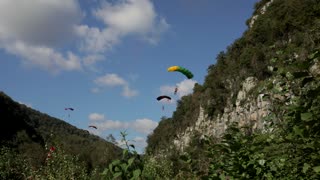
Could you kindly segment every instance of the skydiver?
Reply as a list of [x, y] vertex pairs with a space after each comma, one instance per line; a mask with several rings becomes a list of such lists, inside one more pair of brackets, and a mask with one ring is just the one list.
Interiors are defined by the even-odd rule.
[[179, 87], [175, 87], [174, 94], [175, 96], [177, 94], [178, 88]]

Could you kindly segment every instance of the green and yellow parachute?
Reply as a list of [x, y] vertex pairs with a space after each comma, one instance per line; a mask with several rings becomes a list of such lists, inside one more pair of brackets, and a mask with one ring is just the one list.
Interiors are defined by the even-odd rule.
[[169, 72], [178, 71], [185, 75], [188, 79], [191, 79], [193, 76], [193, 74], [187, 69], [180, 66], [172, 66], [168, 68], [168, 70]]

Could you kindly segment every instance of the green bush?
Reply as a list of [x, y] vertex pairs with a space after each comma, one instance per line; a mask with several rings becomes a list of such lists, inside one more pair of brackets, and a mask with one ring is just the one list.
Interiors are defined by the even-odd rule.
[[165, 158], [163, 158], [149, 157], [144, 160], [144, 166], [142, 174], [142, 176], [146, 178], [147, 179], [154, 180], [152, 179], [159, 180], [163, 180], [161, 179], [168, 180], [173, 178], [173, 163], [169, 160]]
[[1, 147], [0, 152], [0, 179], [18, 179], [16, 180], [22, 179], [26, 179], [32, 174], [31, 172], [32, 170], [27, 160], [23, 159], [20, 155], [9, 148], [5, 147]]

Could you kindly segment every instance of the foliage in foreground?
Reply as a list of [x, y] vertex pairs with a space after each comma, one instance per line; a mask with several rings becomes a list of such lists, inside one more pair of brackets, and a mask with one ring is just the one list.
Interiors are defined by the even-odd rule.
[[66, 153], [58, 148], [51, 154], [50, 158], [43, 159], [43, 165], [38, 168], [31, 165], [27, 158], [16, 152], [12, 149], [5, 147], [0, 148], [0, 179], [49, 179], [59, 179], [63, 180], [68, 179], [84, 179], [82, 180], [91, 179], [99, 179], [99, 177], [96, 170], [94, 170], [89, 173], [84, 163], [80, 161], [77, 157], [66, 154]]
[[104, 171], [102, 174], [104, 176], [108, 179], [136, 179], [141, 176], [141, 174], [143, 167], [142, 159], [140, 155], [135, 151], [135, 146], [132, 144], [129, 145], [129, 141], [126, 139], [127, 133], [125, 132], [121, 132], [122, 140], [122, 142], [124, 142], [126, 147], [123, 151], [122, 158], [117, 160], [115, 160], [111, 163], [109, 165]]
[[[270, 92], [267, 97], [271, 103], [268, 116], [263, 120], [266, 125], [265, 129], [251, 133], [239, 127], [237, 123], [231, 124], [219, 143], [215, 143], [215, 140], [207, 137], [204, 149], [207, 150], [201, 155], [208, 158], [199, 162], [199, 158], [195, 158], [195, 154], [200, 151], [194, 148], [190, 148], [184, 157], [190, 168], [185, 172], [186, 176], [190, 171], [194, 174], [198, 174], [205, 179], [312, 179], [320, 179], [320, 105], [320, 83], [319, 75], [308, 72], [312, 67], [319, 66], [320, 50], [316, 50], [308, 56], [306, 61], [281, 61], [274, 58], [273, 66], [278, 69], [274, 72], [274, 77], [264, 83], [271, 84], [262, 89], [266, 92]], [[200, 172], [198, 168], [194, 168], [209, 161], [206, 171]]]
[[[183, 97], [178, 103], [177, 109], [172, 118], [164, 118], [148, 141], [149, 145], [148, 150], [158, 156], [151, 157], [138, 155], [133, 146], [126, 143], [127, 147], [123, 152], [122, 158], [111, 163], [102, 174], [102, 178], [107, 179], [320, 179], [320, 122], [320, 79], [310, 74], [310, 65], [319, 64], [319, 50], [311, 54], [313, 49], [319, 48], [320, 41], [319, 36], [320, 29], [319, 14], [320, 5], [319, 1], [311, 0], [274, 0], [267, 12], [259, 17], [252, 28], [245, 32], [243, 37], [235, 41], [232, 46], [228, 47], [226, 52], [222, 52], [218, 55], [216, 64], [209, 67], [207, 76], [204, 85], [195, 85], [194, 94]], [[208, 137], [201, 141], [195, 138], [192, 145], [182, 157], [174, 151], [160, 156], [161, 150], [171, 146], [172, 139], [177, 133], [182, 131], [195, 121], [197, 117], [199, 104], [207, 104], [206, 113], [213, 117], [218, 114], [222, 113], [228, 98], [233, 94], [233, 102], [240, 88], [242, 80], [249, 76], [254, 76], [264, 83], [268, 91], [278, 95], [278, 99], [269, 95], [272, 105], [269, 114], [265, 120], [269, 126], [267, 132], [255, 132], [246, 135], [236, 124], [231, 125], [220, 141]], [[53, 161], [45, 164], [39, 168], [33, 169], [25, 158], [8, 149], [2, 148], [0, 156], [0, 179], [25, 179], [29, 177], [36, 179], [88, 179], [101, 178], [100, 173], [86, 174], [85, 167], [74, 157], [68, 156], [61, 152], [57, 152], [56, 157]], [[264, 0], [256, 6], [263, 6], [268, 0]], [[293, 95], [288, 99], [286, 94]], [[226, 79], [233, 80], [229, 84]], [[269, 67], [274, 70], [269, 71]]]

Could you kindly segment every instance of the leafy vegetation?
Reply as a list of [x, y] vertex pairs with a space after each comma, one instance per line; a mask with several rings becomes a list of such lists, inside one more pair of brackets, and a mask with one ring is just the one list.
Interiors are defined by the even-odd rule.
[[[207, 140], [208, 146], [208, 151], [207, 156], [210, 160], [209, 173], [204, 177], [211, 178], [219, 178], [223, 179], [227, 177], [230, 179], [317, 179], [320, 177], [319, 164], [320, 157], [319, 150], [319, 134], [320, 102], [319, 79], [314, 79], [305, 84], [300, 84], [302, 90], [290, 105], [283, 106], [282, 102], [273, 101], [273, 108], [280, 105], [283, 108], [279, 111], [269, 114], [271, 123], [269, 129], [274, 128], [269, 132], [256, 132], [250, 135], [246, 134], [238, 128], [237, 124], [231, 125], [226, 133], [220, 142], [214, 144]], [[306, 77], [299, 76], [286, 83], [291, 83], [305, 80]], [[319, 56], [319, 50], [315, 52]], [[278, 113], [275, 117], [273, 113]]]
[[87, 172], [85, 164], [79, 160], [76, 156], [72, 156], [67, 154], [59, 147], [57, 147], [57, 150], [52, 154], [51, 158], [46, 159], [45, 163], [38, 168], [35, 168], [25, 157], [17, 152], [9, 148], [3, 147], [0, 150], [0, 179], [62, 179], [99, 179], [96, 169], [91, 171], [92, 172]]
[[[1, 146], [4, 150], [3, 157], [10, 162], [2, 161], [17, 166], [16, 172], [25, 172], [18, 169], [24, 165], [30, 168], [38, 169], [44, 166], [47, 153], [46, 145], [51, 146], [59, 145], [59, 152], [63, 153], [64, 158], [69, 158], [68, 162], [72, 164], [76, 163], [71, 158], [77, 158], [77, 161], [82, 163], [83, 171], [89, 173], [97, 169], [101, 170], [116, 158], [121, 156], [121, 149], [113, 144], [107, 142], [101, 138], [90, 134], [85, 130], [81, 130], [61, 120], [49, 116], [17, 103], [3, 93], [2, 91], [0, 94], [0, 119], [2, 120], [2, 124], [0, 127], [0, 138]], [[17, 155], [17, 164], [13, 164], [13, 159], [8, 157], [13, 157], [13, 154]]]
[[[257, 3], [255, 13], [258, 17], [250, 28], [225, 51], [220, 52], [216, 59], [216, 63], [208, 67], [208, 74], [203, 85], [195, 84], [194, 93], [184, 97], [178, 103], [177, 109], [172, 118], [163, 118], [156, 129], [148, 138], [147, 154], [157, 157], [164, 156], [171, 160], [174, 168], [180, 171], [174, 171], [174, 177], [190, 179], [195, 178], [223, 179], [227, 178], [244, 179], [309, 179], [318, 178], [318, 148], [317, 134], [318, 126], [316, 122], [319, 118], [318, 114], [319, 84], [319, 74], [310, 72], [313, 66], [318, 67], [320, 42], [319, 37], [320, 27], [319, 14], [320, 2], [312, 0], [274, 0], [262, 14], [261, 11], [270, 0], [264, 0]], [[231, 126], [225, 136], [219, 140], [213, 137], [203, 138], [200, 132], [194, 134], [188, 148], [184, 150], [185, 154], [176, 151], [173, 141], [189, 127], [195, 124], [199, 114], [199, 106], [204, 107], [209, 120], [215, 121], [216, 117], [222, 114], [227, 104], [235, 105], [238, 93], [242, 86], [242, 82], [249, 76], [258, 78], [258, 85], [251, 93], [257, 95], [263, 93], [271, 104], [268, 116], [260, 120], [265, 122], [265, 128], [254, 131], [249, 127], [239, 129], [239, 126]], [[312, 144], [312, 148], [305, 147], [306, 144]], [[248, 19], [248, 26], [253, 19]], [[300, 133], [299, 137], [293, 133]]]
[[109, 165], [104, 171], [103, 174], [107, 179], [137, 179], [141, 176], [143, 168], [143, 165], [141, 156], [135, 151], [135, 147], [133, 144], [129, 144], [129, 141], [125, 138], [128, 134], [125, 132], [121, 132], [122, 140], [124, 143], [126, 147], [123, 151], [121, 160], [115, 160], [111, 163]]
[[[274, 57], [279, 61], [274, 61], [273, 66], [278, 67], [271, 78], [266, 80], [265, 84], [274, 83], [274, 86], [268, 86], [262, 91], [272, 93], [268, 98], [272, 104], [270, 107], [270, 113], [265, 117], [266, 125], [265, 130], [254, 131], [248, 134], [244, 127], [240, 128], [237, 122], [230, 124], [226, 132], [220, 140], [213, 137], [206, 137], [202, 139], [195, 137], [186, 151], [180, 158], [185, 162], [181, 164], [175, 162], [184, 172], [176, 174], [175, 178], [191, 179], [195, 178], [210, 179], [320, 179], [320, 145], [319, 141], [320, 97], [320, 79], [319, 75], [313, 76], [309, 70], [319, 62], [320, 54], [320, 50], [316, 50], [309, 55], [305, 61], [280, 61], [280, 58]], [[281, 49], [277, 54], [282, 54]], [[290, 92], [291, 96], [287, 97]]]
[[[224, 51], [220, 52], [217, 56], [216, 63], [208, 67], [208, 74], [203, 85], [197, 84], [195, 85], [193, 94], [183, 97], [179, 102], [176, 110], [172, 118], [163, 119], [166, 129], [162, 134], [160, 129], [163, 128], [161, 123], [148, 140], [149, 147], [154, 148], [156, 144], [171, 144], [174, 136], [181, 133], [190, 125], [196, 121], [199, 113], [199, 105], [205, 108], [206, 113], [213, 121], [218, 114], [222, 114], [227, 103], [235, 104], [235, 100], [244, 80], [250, 76], [256, 77], [261, 83], [274, 75], [267, 68], [273, 65], [271, 60], [278, 60], [280, 70], [285, 71], [284, 66], [294, 67], [296, 65], [286, 64], [280, 61], [289, 61], [306, 62], [308, 54], [311, 54], [313, 50], [319, 47], [320, 17], [319, 11], [320, 4], [318, 1], [310, 0], [305, 1], [301, 0], [274, 0], [262, 15], [260, 11], [269, 0], [264, 0], [256, 4], [256, 15], [258, 15], [251, 28], [244, 32], [242, 37], [238, 39]], [[162, 142], [158, 141], [163, 138]], [[157, 146], [161, 149], [162, 146]]]
[[[1, 142], [3, 146], [0, 152], [0, 173], [1, 179], [25, 179], [31, 177], [37, 179], [320, 179], [320, 173], [320, 80], [320, 1], [314, 0], [273, 0], [265, 10], [265, 5], [272, 0], [262, 0], [256, 4], [254, 15], [258, 16], [252, 25], [253, 18], [247, 20], [248, 30], [244, 32], [242, 37], [217, 55], [216, 62], [208, 67], [208, 74], [203, 85], [195, 84], [192, 94], [182, 97], [177, 104], [177, 108], [172, 117], [162, 117], [158, 127], [148, 136], [146, 154], [142, 156], [137, 153], [134, 146], [126, 139], [127, 133], [121, 132], [126, 146], [120, 154], [117, 147], [111, 146], [100, 139], [63, 122], [15, 103], [2, 93], [0, 97], [0, 104], [1, 118], [9, 122], [7, 127], [1, 126]], [[182, 151], [176, 148], [174, 141], [179, 136], [189, 127], [194, 125], [199, 115], [199, 106], [204, 107], [208, 120], [215, 121], [216, 117], [224, 112], [226, 105], [235, 105], [238, 93], [242, 86], [242, 82], [248, 77], [254, 77], [258, 79], [258, 85], [250, 91], [251, 95], [257, 97], [260, 93], [270, 104], [267, 115], [262, 119], [264, 126], [260, 129], [252, 129], [252, 127], [239, 126], [238, 122], [229, 123], [226, 133], [221, 137], [204, 136], [200, 131], [195, 131], [188, 146]], [[59, 149], [49, 161], [45, 161], [47, 153], [46, 145], [55, 145]], [[114, 142], [114, 138], [111, 134], [107, 141]]]

